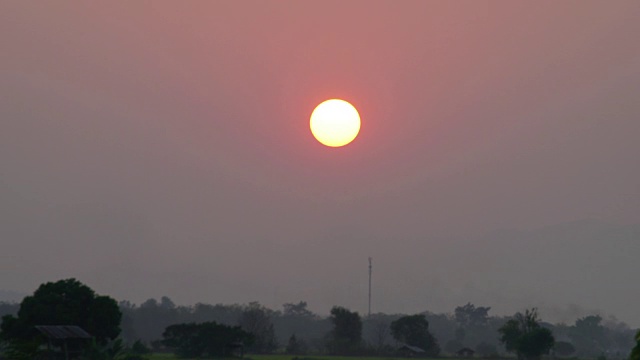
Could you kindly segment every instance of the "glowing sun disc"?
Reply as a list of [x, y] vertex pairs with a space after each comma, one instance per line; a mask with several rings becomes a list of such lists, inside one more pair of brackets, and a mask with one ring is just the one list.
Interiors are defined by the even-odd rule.
[[323, 102], [317, 106], [311, 114], [310, 123], [311, 132], [316, 139], [321, 143], [330, 147], [340, 147], [348, 144], [353, 141], [358, 134], [360, 129], [361, 123], [360, 117], [355, 107], [346, 101], [338, 99], [331, 99]]

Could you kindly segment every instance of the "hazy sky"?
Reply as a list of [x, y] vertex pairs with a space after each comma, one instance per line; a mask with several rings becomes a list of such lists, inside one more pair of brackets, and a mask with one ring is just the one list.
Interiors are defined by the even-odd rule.
[[[448, 311], [469, 301], [492, 307], [495, 315], [540, 305], [543, 318], [563, 320], [563, 310], [600, 310], [640, 327], [639, 289], [634, 281], [640, 250], [640, 1], [335, 1], [277, 1], [0, 2], [0, 289], [30, 293], [41, 283], [74, 276], [101, 293], [138, 302], [165, 294], [181, 304], [258, 301], [275, 308], [286, 302], [307, 300], [313, 310], [326, 314], [332, 305], [343, 305], [366, 313], [367, 257], [374, 257], [374, 312]], [[336, 150], [315, 142], [308, 128], [309, 114], [319, 102], [338, 96], [358, 107], [364, 124], [354, 143]]]

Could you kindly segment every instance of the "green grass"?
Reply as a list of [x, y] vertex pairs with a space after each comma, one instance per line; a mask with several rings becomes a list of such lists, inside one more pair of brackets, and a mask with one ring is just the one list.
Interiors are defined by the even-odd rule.
[[[292, 360], [295, 356], [300, 360], [470, 360], [469, 358], [456, 358], [452, 357], [440, 358], [409, 357], [395, 356], [345, 356], [319, 355], [304, 355], [300, 356], [280, 354], [278, 355], [251, 355], [245, 356], [253, 360]], [[479, 357], [471, 358], [471, 360], [486, 360]]]
[[[386, 357], [362, 357], [354, 356], [352, 357], [344, 356], [306, 355], [304, 356], [298, 356], [299, 359], [304, 360], [397, 360], [401, 359], [406, 360], [406, 358]], [[297, 356], [281, 354], [274, 355], [257, 355], [249, 354], [245, 356], [245, 360], [291, 360]], [[150, 360], [178, 360], [179, 358], [172, 354], [166, 354], [156, 353], [150, 356]], [[191, 359], [179, 359], [182, 360], [193, 360]], [[240, 360], [237, 358], [233, 358], [233, 360]]]
[[179, 359], [173, 354], [157, 353], [153, 353], [149, 358], [151, 360], [172, 360]]
[[[375, 357], [345, 356], [316, 355], [305, 355], [303, 356], [297, 356], [300, 360], [392, 360], [401, 359], [406, 360], [406, 358], [382, 357]], [[279, 355], [249, 355], [248, 357], [252, 360], [290, 360], [296, 356], [294, 355], [286, 355], [283, 354]]]
[[151, 360], [170, 360], [179, 359], [173, 354], [157, 353], [153, 353], [149, 358]]

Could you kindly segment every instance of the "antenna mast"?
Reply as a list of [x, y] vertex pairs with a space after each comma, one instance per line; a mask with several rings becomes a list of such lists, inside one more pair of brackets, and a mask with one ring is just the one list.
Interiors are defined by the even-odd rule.
[[369, 282], [368, 301], [368, 317], [370, 317], [371, 313], [371, 288], [372, 268], [372, 258], [370, 257], [368, 258], [369, 262]]

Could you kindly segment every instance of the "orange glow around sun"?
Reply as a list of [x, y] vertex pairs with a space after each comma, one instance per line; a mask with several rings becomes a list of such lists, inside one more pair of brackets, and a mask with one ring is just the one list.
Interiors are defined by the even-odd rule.
[[360, 116], [354, 106], [347, 102], [339, 99], [332, 99], [323, 102], [317, 106], [311, 114], [310, 123], [311, 132], [318, 141], [323, 144], [330, 147], [340, 147], [348, 144], [353, 141], [359, 132], [361, 124]]

